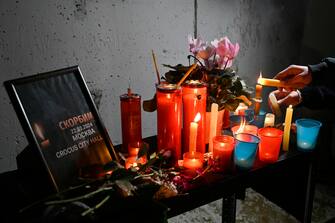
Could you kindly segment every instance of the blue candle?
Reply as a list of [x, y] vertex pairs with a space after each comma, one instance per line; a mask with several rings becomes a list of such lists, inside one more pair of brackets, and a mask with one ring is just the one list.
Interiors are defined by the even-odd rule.
[[314, 149], [315, 148], [319, 132], [319, 130], [322, 125], [322, 123], [316, 120], [310, 119], [298, 119], [297, 121], [296, 119], [297, 133], [297, 145], [300, 150], [305, 151], [309, 151]]
[[255, 160], [258, 144], [260, 140], [257, 136], [245, 133], [241, 133], [236, 135], [235, 136], [236, 141], [234, 153], [234, 161], [236, 166], [242, 169], [249, 169], [252, 167]]

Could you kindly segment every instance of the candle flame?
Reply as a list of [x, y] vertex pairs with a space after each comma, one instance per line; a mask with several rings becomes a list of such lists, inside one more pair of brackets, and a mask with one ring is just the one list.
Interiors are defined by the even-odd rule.
[[262, 81], [260, 81], [262, 78], [262, 73], [261, 70], [257, 81], [258, 84], [262, 84], [260, 82]]
[[201, 114], [198, 112], [195, 117], [194, 119], [194, 123], [195, 121], [196, 123], [200, 121], [201, 117]]
[[241, 123], [239, 128], [236, 132], [235, 134], [238, 134], [243, 132], [245, 128], [246, 122], [246, 120], [244, 116], [241, 116], [242, 120], [241, 118]]
[[42, 127], [41, 127], [36, 123], [34, 123], [33, 126], [35, 134], [39, 137], [40, 140], [44, 141], [45, 140], [45, 136], [44, 138]]

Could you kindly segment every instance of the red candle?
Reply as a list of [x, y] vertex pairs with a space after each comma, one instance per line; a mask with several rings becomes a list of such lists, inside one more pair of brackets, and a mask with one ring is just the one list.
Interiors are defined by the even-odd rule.
[[181, 137], [182, 115], [182, 93], [181, 88], [173, 84], [163, 83], [157, 86], [157, 94], [156, 92], [157, 100], [157, 141], [159, 150], [167, 149], [174, 150], [175, 154], [176, 161], [181, 158]]
[[195, 116], [200, 113], [201, 118], [198, 123], [197, 131], [196, 150], [198, 152], [205, 153], [205, 127], [206, 121], [205, 123], [206, 111], [206, 96], [207, 89], [205, 84], [199, 81], [189, 81], [182, 87], [183, 107], [183, 140], [184, 142], [183, 147], [186, 152], [190, 145], [189, 138], [191, 122], [193, 122]]
[[260, 139], [259, 148], [259, 157], [261, 161], [268, 162], [273, 163], [271, 162], [276, 162], [278, 159], [279, 154], [282, 141], [283, 131], [280, 130], [275, 128], [265, 127], [267, 128], [263, 128], [259, 129], [258, 134]]
[[129, 146], [129, 143], [140, 142], [142, 141], [141, 118], [141, 99], [140, 95], [132, 93], [130, 89], [128, 89], [128, 93], [120, 96], [121, 106], [121, 115], [122, 133], [123, 153], [124, 151], [125, 153]]
[[232, 153], [234, 148], [234, 141], [235, 141], [233, 137], [227, 135], [224, 135], [220, 136], [215, 136], [213, 139], [213, 158], [217, 168], [220, 170], [224, 170], [228, 168], [230, 166], [231, 162]]

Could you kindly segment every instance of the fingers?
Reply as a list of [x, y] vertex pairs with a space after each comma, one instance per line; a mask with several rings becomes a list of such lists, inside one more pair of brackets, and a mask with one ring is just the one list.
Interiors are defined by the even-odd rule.
[[286, 107], [290, 105], [294, 106], [300, 103], [300, 98], [299, 94], [295, 91], [291, 91], [288, 95], [282, 98], [277, 101], [279, 105], [279, 106], [284, 107]]

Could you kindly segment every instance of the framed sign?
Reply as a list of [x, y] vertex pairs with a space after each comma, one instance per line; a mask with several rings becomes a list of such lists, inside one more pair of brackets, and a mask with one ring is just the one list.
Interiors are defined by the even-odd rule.
[[74, 185], [80, 175], [82, 170], [91, 166], [102, 166], [113, 159], [117, 159], [112, 143], [98, 113], [87, 86], [78, 66], [68, 68], [59, 70], [8, 81], [5, 82], [5, 86], [29, 142], [31, 149], [35, 150], [35, 155], [39, 157], [47, 171], [55, 191], [59, 191]]

